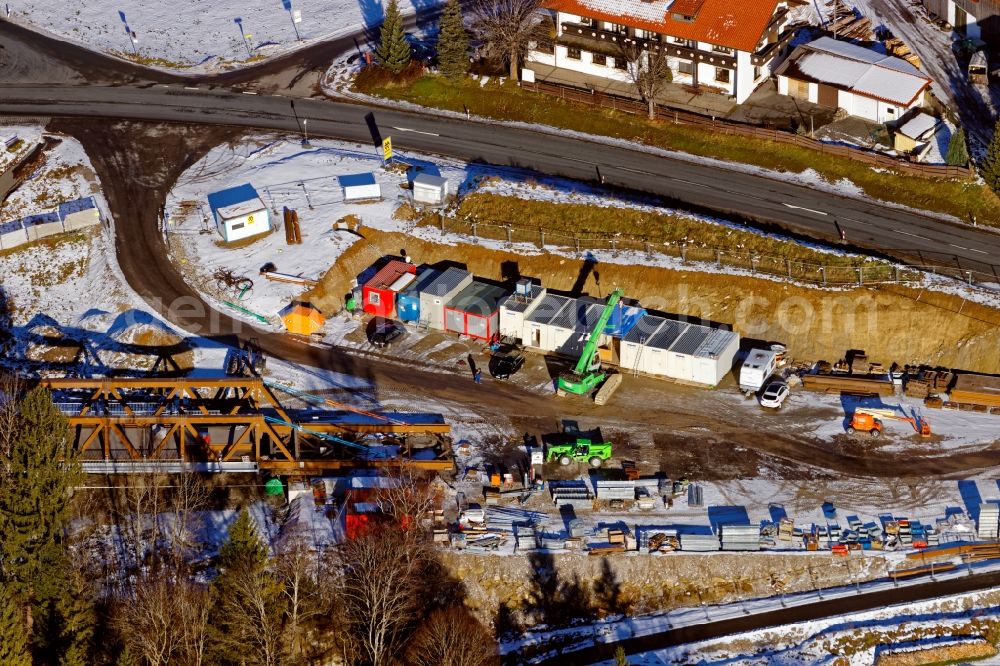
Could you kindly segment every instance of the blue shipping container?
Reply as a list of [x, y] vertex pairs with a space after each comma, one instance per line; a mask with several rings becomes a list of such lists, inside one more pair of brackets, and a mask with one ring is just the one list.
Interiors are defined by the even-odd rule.
[[405, 289], [396, 296], [396, 307], [397, 315], [400, 321], [409, 322], [420, 321], [420, 293], [423, 289], [440, 275], [440, 271], [429, 268], [418, 269], [416, 279]]

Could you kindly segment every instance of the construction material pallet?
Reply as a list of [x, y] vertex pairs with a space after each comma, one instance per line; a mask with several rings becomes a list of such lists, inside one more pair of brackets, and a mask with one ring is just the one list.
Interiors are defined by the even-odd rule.
[[807, 374], [802, 376], [803, 389], [824, 392], [844, 393], [862, 395], [892, 396], [895, 392], [895, 388], [890, 378], [879, 376], [872, 376]]

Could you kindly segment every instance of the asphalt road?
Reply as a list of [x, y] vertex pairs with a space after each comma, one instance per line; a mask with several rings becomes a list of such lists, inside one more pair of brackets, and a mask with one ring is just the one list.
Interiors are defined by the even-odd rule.
[[[552, 658], [542, 662], [547, 666], [586, 664], [613, 659], [616, 648], [620, 645], [630, 655], [765, 628], [879, 609], [891, 605], [918, 601], [1000, 586], [1000, 571], [927, 582], [865, 594], [835, 598], [806, 605], [789, 607], [747, 616], [672, 629], [659, 633], [596, 646]], [[516, 658], [509, 658], [504, 661], [509, 664], [519, 663]]]
[[852, 245], [915, 263], [935, 264], [1000, 276], [1000, 235], [984, 229], [950, 223], [865, 200], [838, 196], [811, 188], [746, 172], [654, 154], [624, 144], [612, 145], [591, 141], [567, 133], [545, 132], [487, 123], [437, 117], [329, 101], [237, 92], [221, 87], [150, 84], [141, 85], [97, 86], [9, 86], [1, 90], [0, 114], [128, 119], [253, 127], [296, 132], [307, 118], [310, 135], [366, 142], [372, 141], [365, 115], [372, 114], [383, 136], [391, 135], [397, 149], [452, 156], [465, 160], [519, 167], [568, 178], [595, 180], [598, 167], [607, 184], [661, 196], [686, 206], [752, 221], [758, 226], [782, 229], [802, 236], [829, 241], [838, 240], [838, 223]]

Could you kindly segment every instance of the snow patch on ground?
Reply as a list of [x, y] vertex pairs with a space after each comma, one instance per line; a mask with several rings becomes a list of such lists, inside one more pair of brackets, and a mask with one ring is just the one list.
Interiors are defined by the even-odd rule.
[[[639, 666], [691, 663], [694, 659], [701, 663], [720, 663], [739, 665], [845, 663], [837, 660], [835, 645], [852, 645], [851, 655], [846, 655], [846, 662], [852, 666], [867, 666], [876, 662], [878, 649], [884, 645], [897, 643], [901, 637], [949, 636], [949, 629], [957, 629], [974, 619], [995, 622], [1000, 618], [996, 589], [952, 596], [926, 601], [886, 607], [878, 610], [830, 617], [819, 620], [736, 634], [722, 638], [633, 655], [629, 655], [629, 663]], [[883, 637], [871, 646], [857, 645], [865, 635]], [[923, 646], [949, 644], [955, 640], [929, 641]], [[995, 658], [976, 663], [999, 663]], [[603, 662], [601, 666], [609, 665], [613, 662]]]
[[[11, 0], [9, 19], [98, 50], [163, 69], [188, 73], [211, 73], [266, 59], [322, 41], [370, 29], [383, 21], [383, 2], [363, 0], [220, 0], [213, 2], [182, 0], [168, 3], [152, 2], [123, 3], [117, 0], [94, 0], [72, 6], [51, 0]], [[401, 0], [400, 9], [405, 16], [437, 6], [436, 0]], [[293, 27], [292, 12], [301, 12], [301, 22]], [[135, 35], [134, 45], [125, 26]]]
[[[18, 187], [12, 191], [0, 210], [0, 222], [52, 211], [58, 204], [75, 199], [94, 195], [102, 212], [109, 210], [102, 194], [98, 178], [82, 146], [76, 139], [61, 135], [46, 135], [40, 126], [3, 126], [0, 135], [16, 134], [25, 141], [17, 156], [26, 154], [45, 136], [51, 136], [60, 143], [44, 152], [44, 162]], [[3, 155], [11, 157], [9, 161], [13, 162], [14, 155], [3, 150]]]

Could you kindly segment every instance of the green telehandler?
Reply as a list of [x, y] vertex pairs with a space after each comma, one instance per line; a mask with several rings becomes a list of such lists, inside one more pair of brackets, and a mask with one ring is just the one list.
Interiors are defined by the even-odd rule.
[[612, 444], [608, 442], [594, 442], [588, 439], [577, 438], [575, 442], [563, 444], [552, 444], [548, 446], [546, 461], [558, 460], [560, 465], [567, 466], [573, 462], [587, 462], [592, 468], [598, 468], [612, 456]]
[[623, 290], [615, 289], [608, 298], [605, 306], [583, 349], [577, 362], [572, 371], [560, 375], [557, 384], [557, 394], [561, 396], [567, 394], [586, 395], [598, 387], [607, 378], [608, 373], [601, 368], [601, 361], [598, 347], [602, 335], [613, 313], [614, 309], [623, 296]]

